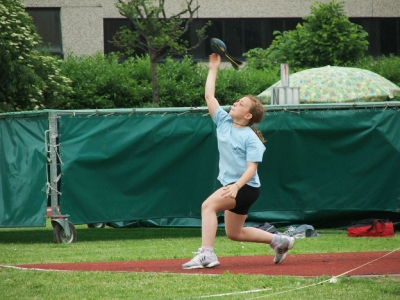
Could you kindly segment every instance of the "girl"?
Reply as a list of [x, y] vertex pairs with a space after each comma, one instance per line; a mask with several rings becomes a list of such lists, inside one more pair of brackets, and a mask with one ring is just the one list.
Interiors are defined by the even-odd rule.
[[235, 241], [267, 243], [275, 250], [274, 263], [279, 264], [285, 259], [287, 252], [294, 246], [294, 238], [280, 235], [276, 235], [251, 227], [243, 227], [250, 207], [258, 198], [260, 194], [260, 183], [257, 171], [258, 163], [262, 161], [262, 157], [265, 150], [264, 139], [261, 133], [251, 125], [261, 122], [264, 113], [264, 109], [260, 102], [253, 96], [244, 96], [233, 104], [229, 114], [221, 108], [215, 96], [215, 89], [217, 74], [221, 61], [221, 57], [214, 53], [209, 56], [209, 70], [205, 87], [205, 97], [210, 115], [217, 126], [217, 136], [220, 158], [218, 179], [223, 186], [212, 194], [203, 202], [201, 210], [202, 214], [202, 245], [193, 259], [182, 265], [182, 269], [194, 269], [208, 267], [214, 267], [220, 265], [217, 257], [214, 252], [214, 243], [218, 225], [217, 216], [218, 212], [224, 211], [225, 225], [225, 230], [228, 238]]

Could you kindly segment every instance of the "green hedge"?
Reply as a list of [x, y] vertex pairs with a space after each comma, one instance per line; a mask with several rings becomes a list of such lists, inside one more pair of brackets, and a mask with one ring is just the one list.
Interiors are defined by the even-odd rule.
[[[131, 58], [121, 62], [117, 55], [104, 55], [100, 53], [87, 56], [69, 55], [67, 59], [60, 64], [60, 75], [71, 80], [70, 84], [73, 92], [63, 96], [63, 101], [46, 101], [46, 108], [61, 109], [91, 109], [152, 107], [152, 89], [150, 69], [150, 63], [147, 56]], [[208, 69], [208, 63], [194, 63], [191, 57], [187, 56], [180, 60], [167, 59], [158, 65], [158, 72], [160, 92], [160, 107], [196, 107], [205, 105], [204, 96], [204, 87]], [[228, 105], [240, 97], [247, 94], [257, 95], [280, 79], [279, 69], [260, 69], [250, 66], [246, 66], [237, 71], [230, 67], [222, 68], [219, 72], [217, 82], [216, 96], [222, 105]], [[366, 57], [348, 66], [367, 69], [377, 73], [400, 86], [400, 57], [392, 56], [387, 57], [383, 56], [378, 58]]]
[[70, 97], [70, 101], [62, 107], [53, 107], [56, 109], [75, 109], [96, 108], [101, 109], [119, 107], [133, 107], [140, 106], [142, 102], [146, 101], [151, 98], [152, 93], [151, 88], [149, 65], [145, 61], [130, 59], [120, 64], [117, 56], [113, 55], [104, 57], [100, 52], [90, 56], [80, 56], [70, 55], [67, 60], [63, 62], [62, 71], [63, 75], [71, 79], [74, 95]]
[[[89, 56], [80, 56], [70, 55], [63, 63], [61, 73], [71, 79], [74, 92], [69, 102], [53, 109], [89, 109], [146, 107], [152, 107], [152, 89], [149, 58], [147, 56], [131, 58], [121, 62], [116, 55], [103, 56], [100, 52]], [[158, 73], [160, 100], [160, 107], [196, 107], [205, 105], [204, 96], [204, 87], [208, 70], [207, 64], [203, 63], [195, 64], [189, 55], [180, 60], [167, 59], [158, 65]], [[260, 93], [279, 79], [279, 73], [275, 71], [268, 71], [246, 68], [237, 71], [232, 68], [222, 68], [218, 74], [217, 91], [217, 97], [222, 105], [228, 105], [243, 95], [248, 94], [256, 95]]]
[[370, 56], [364, 58], [360, 60], [351, 66], [358, 68], [366, 69], [376, 73], [384, 77], [398, 86], [400, 86], [400, 56], [389, 55], [391, 56], [381, 56], [377, 58], [374, 58]]

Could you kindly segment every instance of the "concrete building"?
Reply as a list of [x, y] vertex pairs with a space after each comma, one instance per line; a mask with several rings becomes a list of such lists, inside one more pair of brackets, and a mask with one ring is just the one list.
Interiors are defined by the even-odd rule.
[[[273, 31], [277, 30], [282, 31], [294, 29], [296, 25], [302, 21], [302, 17], [310, 15], [310, 7], [316, 0], [195, 0], [192, 4], [200, 6], [193, 23], [192, 30], [201, 27], [206, 21], [211, 20], [214, 25], [208, 30], [208, 35], [222, 39], [227, 45], [232, 56], [241, 57], [244, 52], [256, 47], [267, 48], [273, 39]], [[121, 25], [129, 25], [129, 21], [121, 16], [115, 6], [115, 0], [22, 0], [26, 7], [27, 11], [33, 18], [39, 34], [45, 42], [50, 44], [53, 52], [65, 56], [70, 52], [78, 55], [87, 54], [92, 54], [98, 51], [108, 53], [117, 50], [109, 41]], [[359, 24], [370, 34], [368, 38], [370, 44], [367, 54], [377, 56], [383, 54], [387, 55], [391, 53], [400, 56], [400, 0], [345, 0], [345, 11], [352, 22]], [[181, 10], [185, 0], [166, 0], [166, 11], [170, 14]], [[191, 54], [198, 60], [205, 60], [211, 51], [207, 42]], [[330, 3], [330, 0], [319, 0], [318, 2]]]

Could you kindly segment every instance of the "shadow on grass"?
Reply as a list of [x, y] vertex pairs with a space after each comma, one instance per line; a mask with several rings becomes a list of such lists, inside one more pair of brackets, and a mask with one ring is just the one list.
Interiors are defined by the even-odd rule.
[[[170, 228], [166, 227], [148, 228], [113, 228], [109, 227], [103, 228], [87, 228], [85, 224], [76, 226], [77, 236], [77, 243], [83, 242], [104, 241], [127, 240], [160, 239], [175, 238], [201, 238], [201, 228]], [[53, 229], [51, 225], [43, 228], [26, 228], [4, 229], [0, 229], [0, 244], [46, 244], [53, 243]], [[222, 229], [218, 229], [217, 236], [224, 236], [226, 232]]]

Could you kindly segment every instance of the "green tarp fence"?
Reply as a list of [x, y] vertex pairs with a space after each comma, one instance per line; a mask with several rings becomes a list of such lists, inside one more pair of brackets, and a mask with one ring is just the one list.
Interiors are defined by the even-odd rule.
[[46, 219], [45, 218], [47, 201], [46, 192], [46, 158], [47, 156], [44, 145], [44, 136], [45, 132], [48, 128], [48, 118], [47, 113], [17, 113], [4, 115], [0, 115], [0, 227], [14, 227], [45, 226]]
[[[46, 194], [47, 187], [45, 133], [48, 128], [47, 113], [57, 113], [59, 130], [57, 153], [61, 175], [58, 185], [60, 210], [73, 224], [105, 223], [128, 224], [140, 223], [161, 226], [200, 226], [201, 204], [219, 185], [216, 179], [218, 171], [218, 155], [214, 125], [206, 109], [175, 108], [169, 109], [46, 111], [42, 114], [22, 117], [14, 114], [0, 115], [1, 135], [0, 155], [1, 181], [0, 204], [0, 227], [44, 226], [45, 208], [49, 200]], [[353, 221], [373, 217], [400, 220], [400, 102], [322, 105], [269, 106], [262, 123], [257, 125], [267, 140], [264, 161], [258, 166], [262, 186], [261, 195], [249, 214], [248, 224], [259, 224], [266, 221], [281, 226], [296, 224], [311, 224], [320, 228], [347, 226]], [[223, 215], [219, 220], [223, 226]]]

